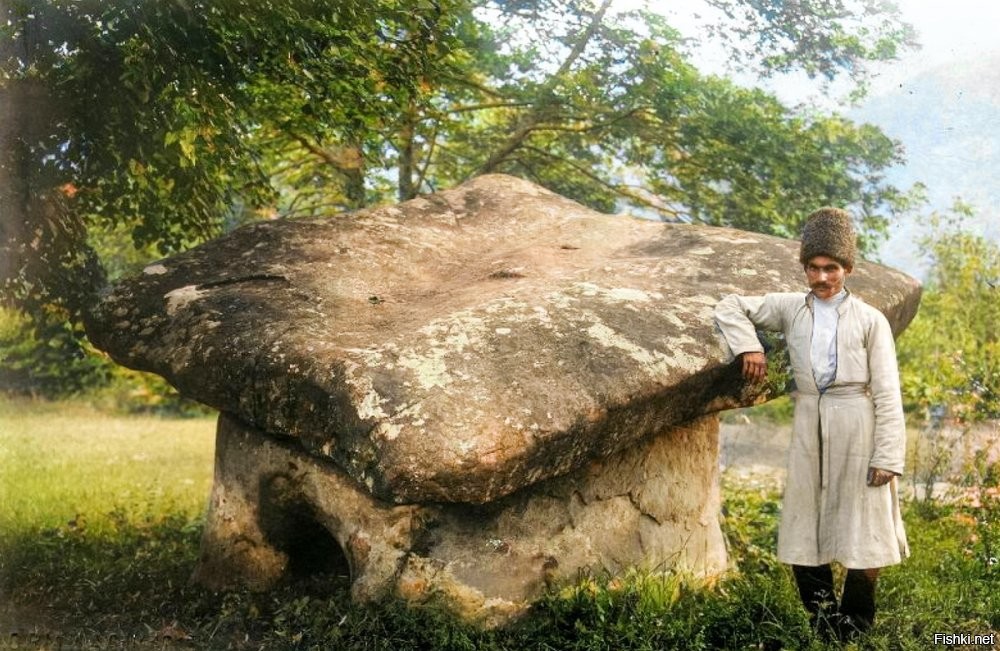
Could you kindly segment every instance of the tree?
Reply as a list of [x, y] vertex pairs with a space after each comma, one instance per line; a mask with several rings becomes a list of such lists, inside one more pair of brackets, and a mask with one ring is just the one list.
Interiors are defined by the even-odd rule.
[[960, 203], [947, 215], [935, 214], [929, 219], [933, 231], [922, 242], [921, 249], [931, 262], [930, 271], [918, 314], [901, 338], [899, 348], [904, 397], [911, 412], [926, 422], [936, 411], [962, 423], [1000, 418], [1000, 313], [1000, 246], [962, 228], [963, 217], [971, 214], [971, 208]]
[[[105, 264], [88, 243], [98, 233], [125, 227], [138, 247], [156, 245], [162, 254], [183, 249], [251, 218], [327, 214], [389, 200], [403, 200], [492, 171], [518, 174], [600, 210], [634, 209], [667, 218], [727, 225], [783, 235], [794, 235], [802, 218], [819, 203], [854, 206], [866, 235], [876, 239], [890, 214], [905, 204], [905, 195], [886, 183], [881, 172], [901, 160], [899, 147], [876, 129], [831, 116], [792, 111], [764, 93], [700, 74], [685, 58], [683, 40], [662, 17], [644, 10], [613, 15], [610, 0], [418, 0], [414, 1], [222, 0], [20, 0], [0, 8], [0, 97], [5, 111], [0, 128], [0, 185], [4, 186], [0, 280], [4, 304], [74, 322], [106, 281]], [[862, 82], [863, 61], [891, 57], [908, 36], [892, 13], [836, 4], [840, 13], [829, 14], [826, 2], [780, 3], [780, 10], [749, 0], [734, 6], [751, 12], [764, 72], [799, 68], [831, 78], [842, 72]], [[792, 25], [797, 19], [809, 27], [798, 42]]]
[[799, 0], [795, 3], [776, 0], [705, 0], [707, 4], [721, 11], [728, 19], [724, 24], [708, 25], [708, 31], [713, 37], [725, 42], [730, 49], [732, 62], [738, 67], [753, 70], [764, 76], [800, 71], [812, 78], [819, 77], [830, 82], [845, 72], [863, 89], [868, 75], [864, 61], [891, 59], [903, 48], [914, 45], [914, 32], [911, 26], [898, 22], [896, 13], [881, 3], [874, 3], [867, 0]]
[[[83, 251], [87, 226], [128, 223], [138, 246], [156, 242], [165, 254], [214, 236], [238, 207], [267, 208], [273, 205], [279, 188], [271, 180], [295, 160], [289, 144], [308, 150], [341, 177], [347, 206], [361, 205], [356, 188], [358, 154], [347, 151], [348, 143], [361, 142], [415, 88], [408, 59], [414, 47], [408, 29], [444, 16], [438, 3], [366, 2], [176, 2], [168, 0], [97, 2], [17, 2], [7, 8], [8, 45], [1, 64], [5, 104], [17, 118], [4, 136], [10, 194], [5, 204], [15, 209], [4, 219], [7, 292], [24, 306], [48, 300], [45, 290], [58, 281], [79, 285], [81, 261], [74, 262], [66, 252]], [[98, 273], [87, 273], [86, 297], [101, 280]], [[85, 305], [85, 299], [64, 301], [74, 313]], [[63, 279], [48, 280], [43, 271], [65, 270]], [[324, 116], [310, 117], [321, 105]]]
[[[969, 438], [977, 425], [985, 420], [1000, 418], [1000, 332], [997, 328], [1000, 310], [1000, 246], [967, 230], [963, 221], [972, 214], [972, 208], [957, 201], [950, 214], [932, 214], [928, 221], [932, 231], [920, 244], [931, 265], [919, 312], [899, 341], [900, 371], [905, 408], [924, 429], [913, 445], [913, 461], [915, 480], [923, 485], [925, 501], [933, 498], [935, 485], [956, 461], [962, 461], [961, 476], [949, 479], [970, 487], [968, 497], [995, 510], [998, 506], [995, 492], [1000, 466], [991, 460], [990, 445]], [[988, 543], [986, 558], [991, 556]]]
[[[41, 350], [57, 348], [79, 358], [85, 350], [80, 318], [106, 280], [106, 266], [91, 245], [95, 236], [125, 227], [140, 250], [154, 243], [162, 254], [190, 247], [261, 211], [273, 210], [288, 177], [299, 182], [299, 192], [329, 176], [326, 197], [339, 187], [340, 207], [356, 207], [365, 203], [360, 155], [342, 144], [370, 141], [372, 126], [397, 111], [391, 107], [413, 90], [408, 61], [415, 49], [411, 31], [452, 17], [448, 3], [282, 1], [278, 2], [84, 1], [8, 2], [0, 8], [0, 188], [3, 210], [0, 226], [0, 281], [2, 304], [30, 312]], [[310, 166], [311, 178], [294, 177], [299, 150], [323, 161], [326, 167]], [[324, 129], [310, 128], [310, 109], [319, 105], [325, 113]]]
[[[885, 224], [885, 216], [902, 203], [903, 195], [883, 182], [882, 170], [901, 161], [898, 146], [873, 127], [859, 127], [841, 118], [795, 113], [761, 91], [742, 89], [725, 80], [702, 76], [684, 59], [681, 36], [658, 15], [640, 10], [608, 19], [609, 1], [593, 9], [588, 2], [493, 2], [480, 5], [491, 19], [478, 21], [466, 50], [477, 53], [474, 86], [467, 75], [459, 87], [443, 86], [437, 99], [419, 107], [408, 133], [417, 132], [424, 190], [450, 185], [478, 173], [502, 171], [526, 177], [597, 208], [638, 207], [664, 217], [727, 225], [783, 235], [796, 234], [802, 217], [818, 204], [838, 203], [857, 207], [867, 233], [877, 236]], [[827, 48], [813, 44], [785, 55], [783, 67], [816, 65], [833, 77], [835, 60], [861, 79], [861, 60], [893, 53], [890, 47], [866, 49], [842, 21], [826, 21]], [[903, 42], [906, 32], [874, 31], [879, 41]], [[787, 25], [757, 20], [763, 31], [787, 30]], [[803, 4], [809, 12], [821, 8]]]

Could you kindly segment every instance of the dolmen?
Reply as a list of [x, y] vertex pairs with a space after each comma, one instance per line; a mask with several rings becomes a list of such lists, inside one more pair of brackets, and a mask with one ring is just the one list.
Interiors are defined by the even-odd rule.
[[[468, 619], [495, 626], [521, 613], [550, 586], [576, 579], [582, 571], [617, 574], [634, 567], [712, 575], [726, 568], [726, 550], [719, 523], [718, 411], [761, 402], [784, 390], [780, 382], [746, 386], [712, 318], [713, 307], [723, 294], [805, 290], [797, 242], [736, 230], [600, 214], [524, 180], [487, 174], [450, 190], [401, 203], [322, 219], [280, 219], [252, 224], [149, 267], [107, 291], [87, 322], [90, 339], [120, 364], [162, 375], [183, 394], [219, 410], [215, 475], [196, 579], [209, 587], [266, 589], [284, 580], [346, 565], [357, 601], [396, 596], [414, 602], [436, 600]], [[915, 316], [920, 284], [900, 272], [867, 261], [855, 269], [849, 288], [885, 313], [897, 334]]]

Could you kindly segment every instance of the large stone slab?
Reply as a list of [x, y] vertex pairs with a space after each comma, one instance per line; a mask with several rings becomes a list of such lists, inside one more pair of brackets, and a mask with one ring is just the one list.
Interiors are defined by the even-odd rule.
[[[392, 503], [439, 502], [486, 503], [547, 478], [559, 476], [706, 414], [759, 400], [730, 367], [730, 353], [712, 323], [712, 307], [724, 293], [802, 290], [797, 242], [727, 229], [662, 223], [600, 214], [527, 182], [504, 176], [483, 176], [452, 190], [400, 204], [322, 220], [279, 220], [251, 225], [190, 251], [152, 265], [105, 296], [87, 322], [90, 339], [124, 365], [163, 374], [180, 391], [272, 435], [291, 438], [310, 454], [330, 460], [379, 500]], [[848, 286], [887, 315], [897, 332], [913, 317], [919, 298], [919, 284], [902, 273], [871, 263], [861, 263]]]

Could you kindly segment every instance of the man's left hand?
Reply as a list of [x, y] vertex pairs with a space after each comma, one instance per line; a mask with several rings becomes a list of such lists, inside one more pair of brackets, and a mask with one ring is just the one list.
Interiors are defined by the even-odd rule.
[[892, 478], [896, 476], [895, 472], [873, 467], [869, 467], [867, 475], [867, 485], [873, 487], [879, 487], [888, 483]]

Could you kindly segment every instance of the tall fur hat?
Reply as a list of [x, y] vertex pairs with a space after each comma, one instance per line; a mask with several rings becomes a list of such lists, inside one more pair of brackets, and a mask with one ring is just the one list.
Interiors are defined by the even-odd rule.
[[845, 267], [854, 267], [857, 250], [856, 235], [850, 215], [840, 208], [823, 207], [809, 215], [803, 228], [801, 237], [800, 262], [804, 265], [814, 257], [822, 255], [835, 259]]

